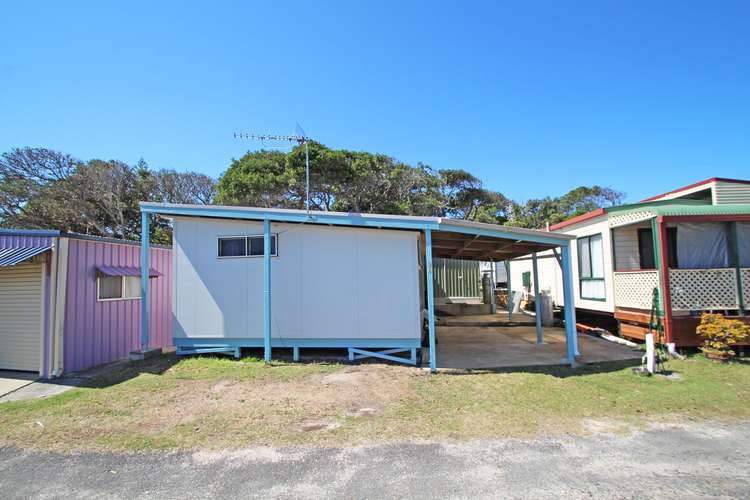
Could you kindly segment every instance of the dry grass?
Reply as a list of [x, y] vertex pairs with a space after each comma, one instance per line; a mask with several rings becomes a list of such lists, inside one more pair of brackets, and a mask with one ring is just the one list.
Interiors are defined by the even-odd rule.
[[178, 359], [170, 357], [153, 362], [139, 364], [91, 381], [90, 387], [81, 388], [44, 400], [0, 404], [0, 444], [61, 450], [81, 449], [136, 450], [200, 448], [207, 449], [242, 447], [253, 444], [359, 444], [388, 440], [465, 438], [589, 432], [602, 422], [614, 429], [656, 420], [683, 418], [750, 418], [750, 366], [738, 362], [724, 367], [698, 358], [669, 364], [682, 377], [678, 380], [634, 376], [624, 364], [590, 366], [573, 371], [565, 368], [540, 368], [524, 371], [433, 375], [410, 367], [374, 364], [349, 365], [276, 363], [270, 367], [255, 359], [237, 361], [215, 358]]

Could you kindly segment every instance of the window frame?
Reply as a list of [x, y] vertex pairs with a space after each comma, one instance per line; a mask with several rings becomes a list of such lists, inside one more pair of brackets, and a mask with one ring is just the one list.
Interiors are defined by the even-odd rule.
[[[225, 260], [226, 259], [262, 258], [264, 257], [264, 254], [254, 255], [250, 255], [250, 249], [251, 247], [249, 239], [252, 238], [264, 238], [264, 234], [259, 234], [234, 235], [227, 235], [217, 236], [216, 248], [217, 252], [217, 259]], [[239, 239], [241, 238], [245, 240], [245, 255], [229, 256], [219, 256], [221, 240], [226, 239]], [[271, 241], [273, 252], [271, 253], [271, 257], [278, 257], [279, 253], [279, 232], [271, 233]]]
[[[604, 297], [585, 297], [583, 291], [583, 285], [584, 281], [591, 282], [606, 282], [606, 267], [604, 264], [604, 242], [603, 233], [595, 233], [584, 236], [577, 237], [576, 242], [576, 247], [579, 283], [579, 295], [582, 300], [586, 300], [602, 302], [607, 302], [607, 296], [606, 285], [604, 288]], [[603, 274], [601, 278], [590, 276], [585, 278], [582, 274], [581, 245], [582, 240], [587, 240], [590, 273], [593, 275], [593, 263], [591, 247], [591, 237], [600, 237], [601, 245]]]
[[[96, 277], [97, 291], [97, 302], [105, 302], [129, 300], [139, 300], [143, 297], [141, 297], [140, 283], [137, 288], [139, 295], [134, 297], [124, 297], [125, 283], [125, 278], [132, 278], [136, 279], [140, 281], [140, 277], [134, 276], [121, 276], [101, 275], [101, 274]], [[120, 297], [105, 298], [101, 298], [100, 294], [101, 284], [101, 277], [120, 278]]]

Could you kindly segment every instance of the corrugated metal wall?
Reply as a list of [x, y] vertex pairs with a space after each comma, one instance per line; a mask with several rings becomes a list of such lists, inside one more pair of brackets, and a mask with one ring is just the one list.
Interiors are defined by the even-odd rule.
[[[70, 239], [64, 338], [64, 372], [79, 371], [104, 363], [126, 357], [130, 351], [139, 348], [140, 324], [140, 299], [104, 301], [97, 301], [96, 266], [100, 265], [140, 267], [140, 247], [136, 245], [74, 239]], [[157, 270], [163, 275], [150, 280], [150, 347], [169, 347], [172, 342], [171, 291], [172, 270], [170, 249], [151, 248], [149, 267]]]
[[433, 258], [433, 267], [434, 291], [436, 298], [477, 298], [481, 297], [481, 286], [480, 263], [476, 261], [470, 261], [454, 259]]

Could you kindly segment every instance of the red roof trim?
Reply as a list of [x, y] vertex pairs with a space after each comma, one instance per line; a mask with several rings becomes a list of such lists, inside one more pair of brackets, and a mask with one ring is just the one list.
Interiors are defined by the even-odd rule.
[[582, 215], [576, 216], [556, 224], [550, 226], [549, 230], [553, 231], [575, 224], [604, 215], [606, 212], [604, 208], [599, 208], [597, 209]]
[[714, 177], [673, 190], [669, 191], [665, 193], [647, 198], [640, 202], [646, 202], [655, 200], [666, 196], [697, 187], [714, 182], [725, 182], [743, 184], [750, 184], [750, 180], [746, 180], [734, 179], [726, 178]]

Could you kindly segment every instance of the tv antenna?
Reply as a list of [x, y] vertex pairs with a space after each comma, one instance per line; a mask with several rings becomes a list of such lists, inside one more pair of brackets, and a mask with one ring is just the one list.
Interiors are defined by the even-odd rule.
[[295, 135], [289, 135], [265, 134], [260, 134], [237, 132], [233, 134], [234, 138], [245, 139], [249, 139], [261, 141], [280, 141], [297, 142], [299, 146], [304, 144], [305, 148], [306, 175], [305, 194], [306, 198], [304, 203], [309, 216], [310, 208], [310, 174], [309, 159], [308, 144], [309, 140], [301, 126], [297, 122], [295, 129]]

